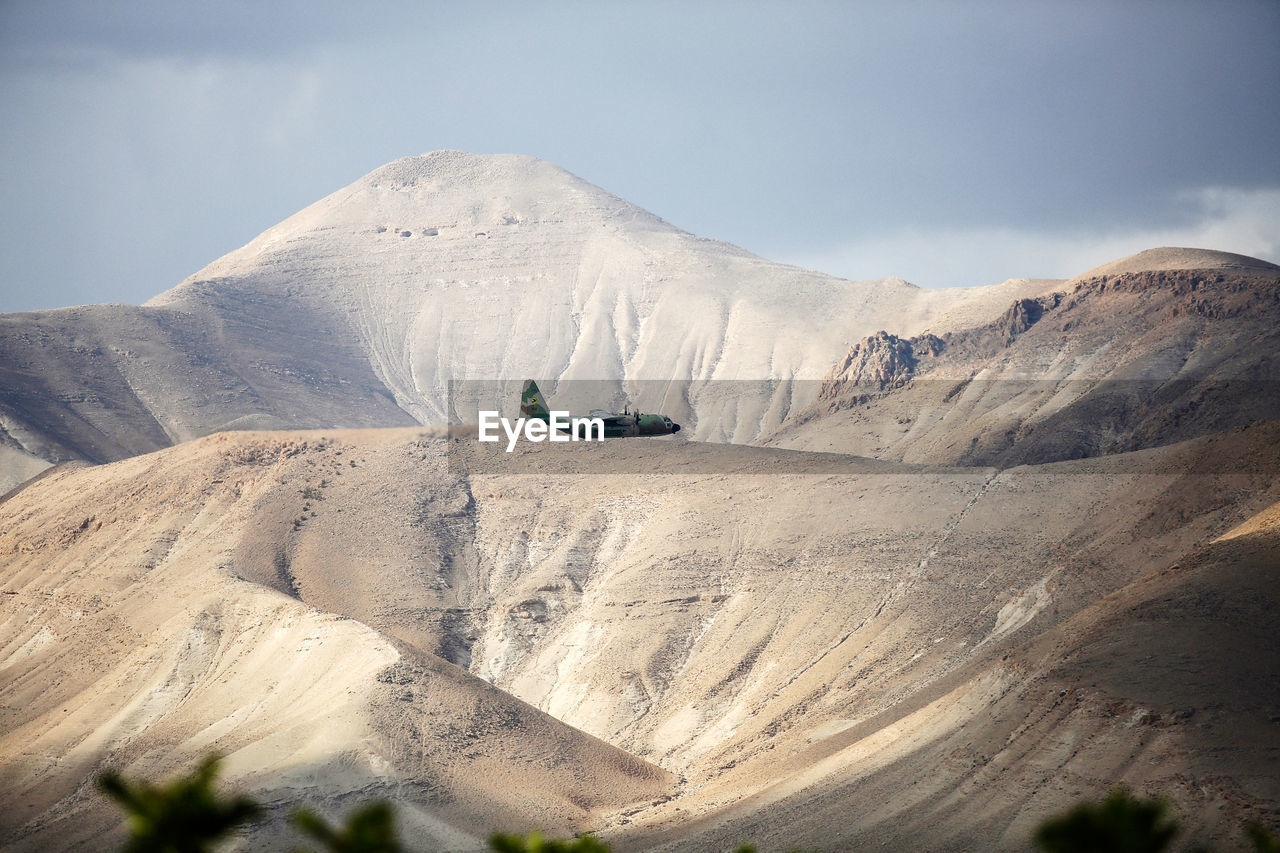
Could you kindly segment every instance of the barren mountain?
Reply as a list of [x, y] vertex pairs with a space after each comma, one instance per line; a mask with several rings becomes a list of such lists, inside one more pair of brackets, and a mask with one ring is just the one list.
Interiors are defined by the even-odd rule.
[[854, 727], [830, 749], [816, 751], [804, 772], [734, 808], [667, 833], [644, 836], [635, 849], [649, 849], [664, 838], [679, 838], [670, 849], [725, 849], [741, 838], [760, 839], [766, 848], [857, 849], [1023, 849], [1040, 820], [1119, 783], [1173, 798], [1189, 833], [1181, 842], [1196, 842], [1214, 849], [1247, 849], [1241, 826], [1248, 820], [1275, 825], [1280, 794], [1279, 755], [1275, 733], [1280, 707], [1280, 598], [1277, 587], [1280, 505], [1273, 505], [1244, 525], [1171, 565], [1123, 588], [997, 660], [971, 668], [906, 707]]
[[1240, 255], [1189, 249], [1157, 249], [1104, 265], [1068, 282], [1059, 293], [1014, 301], [1000, 319], [974, 328], [910, 337], [883, 332], [855, 344], [824, 378], [816, 403], [761, 441], [776, 446], [837, 451], [913, 461], [1004, 466], [1093, 456], [1156, 446], [1232, 428], [1255, 419], [1280, 416], [1280, 267]]
[[[39, 849], [95, 840], [112, 819], [85, 778], [101, 765], [158, 776], [211, 749], [228, 754], [231, 777], [278, 806], [311, 800], [334, 812], [355, 797], [388, 795], [405, 805], [415, 838], [467, 849], [489, 827], [603, 830], [638, 847], [695, 836], [697, 849], [717, 849], [726, 832], [788, 839], [791, 825], [840, 849], [874, 828], [830, 779], [862, 780], [873, 767], [886, 787], [938, 784], [935, 745], [963, 737], [974, 748], [945, 766], [974, 774], [999, 813], [947, 824], [954, 837], [1015, 846], [1028, 820], [1113, 780], [1116, 752], [1098, 745], [1070, 765], [1076, 784], [1026, 798], [1021, 776], [1001, 776], [997, 734], [1035, 725], [1044, 709], [1008, 697], [1021, 686], [1012, 650], [1124, 586], [1178, 562], [1278, 499], [1278, 427], [1262, 426], [1141, 453], [1009, 470], [944, 468], [732, 445], [618, 440], [592, 449], [590, 461], [568, 445], [530, 447], [510, 461], [473, 454], [471, 440], [412, 430], [305, 433], [226, 433], [114, 464], [54, 472], [0, 503], [0, 553], [7, 553], [2, 619], [3, 793], [20, 819], [6, 821], [4, 843]], [[1235, 752], [1205, 754], [1195, 802], [1218, 830], [1274, 802], [1264, 784], [1231, 779]], [[1167, 719], [1243, 749], [1264, 744], [1213, 707], [1245, 700], [1223, 689], [1149, 707], [1153, 715], [1198, 708], [1196, 717]], [[935, 838], [937, 812], [894, 815], [903, 838]], [[799, 796], [850, 819], [841, 832], [792, 808]], [[1126, 779], [1167, 788], [1164, 766], [1141, 764]], [[959, 727], [985, 725], [994, 708], [1000, 725], [971, 742]], [[1089, 688], [1089, 672], [1051, 682], [1056, 689]], [[1114, 662], [1116, 681], [1149, 664]], [[1076, 673], [1051, 654], [1040, 667]]]
[[[450, 379], [659, 379], [665, 381], [817, 379], [848, 343], [881, 328], [912, 336], [947, 312], [959, 321], [994, 318], [1012, 297], [1042, 292], [1048, 282], [1019, 280], [994, 287], [924, 291], [897, 279], [849, 281], [764, 260], [734, 246], [690, 235], [549, 163], [521, 156], [479, 156], [447, 151], [395, 161], [311, 206], [142, 306], [95, 306], [0, 316], [0, 489], [15, 485], [45, 462], [114, 460], [223, 429], [388, 426], [448, 422]], [[808, 404], [809, 385], [751, 402], [754, 412], [734, 412], [745, 440], [778, 421], [769, 408]], [[709, 416], [701, 438], [727, 438], [722, 419]], [[700, 403], [694, 394], [685, 416], [693, 432]]]
[[[1017, 279], [987, 288], [924, 292], [899, 280], [843, 281], [693, 236], [543, 161], [440, 152], [394, 162], [306, 209], [142, 307], [96, 306], [0, 316], [0, 647], [0, 845], [15, 849], [100, 849], [119, 837], [118, 818], [91, 783], [102, 767], [156, 778], [222, 752], [230, 781], [264, 799], [277, 817], [305, 802], [335, 816], [374, 796], [395, 801], [412, 848], [479, 849], [490, 830], [598, 831], [624, 849], [722, 850], [748, 838], [770, 848], [1022, 849], [1039, 819], [1118, 783], [1172, 798], [1207, 843], [1235, 847], [1243, 820], [1280, 824], [1275, 550], [1280, 529], [1280, 267], [1240, 256], [1185, 248], [1144, 251], [1065, 282]], [[663, 439], [493, 447], [466, 428], [458, 379], [502, 398], [525, 376], [602, 403], [660, 401], [689, 431]], [[248, 848], [285, 849], [295, 843], [279, 820], [249, 830]]]
[[[55, 472], [0, 505], [0, 547], [5, 567], [0, 644], [0, 779], [6, 804], [0, 839], [6, 849], [101, 849], [103, 833], [117, 829], [118, 818], [87, 778], [107, 764], [148, 776], [165, 774], [212, 750], [228, 755], [227, 773], [283, 811], [308, 801], [333, 812], [354, 799], [394, 796], [420, 845], [474, 848], [495, 828], [523, 829], [533, 824], [561, 832], [592, 826], [611, 808], [671, 791], [672, 775], [565, 725], [418, 647], [347, 617], [346, 611], [384, 615], [393, 625], [405, 614], [383, 611], [380, 600], [402, 571], [418, 575], [434, 604], [438, 567], [412, 563], [388, 574], [383, 560], [416, 530], [402, 516], [381, 535], [363, 526], [354, 493], [376, 494], [386, 487], [379, 467], [417, 458], [416, 435], [360, 434], [358, 445], [334, 436], [245, 434], [238, 440], [225, 435], [108, 465]], [[348, 606], [321, 612], [298, 598], [310, 571], [332, 579], [333, 563], [305, 550], [322, 524], [328, 537], [343, 536], [363, 560], [346, 578]], [[271, 514], [270, 506], [288, 503], [291, 515], [314, 501], [302, 546], [291, 522]], [[268, 584], [253, 583], [260, 561], [270, 573]], [[386, 542], [381, 554], [360, 550], [371, 542]]]

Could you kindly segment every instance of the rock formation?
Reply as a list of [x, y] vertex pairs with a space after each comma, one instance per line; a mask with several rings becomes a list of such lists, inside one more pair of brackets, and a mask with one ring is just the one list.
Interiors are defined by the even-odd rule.
[[843, 362], [837, 363], [819, 401], [761, 442], [776, 446], [846, 452], [907, 461], [1010, 466], [1133, 451], [1218, 432], [1256, 420], [1280, 417], [1280, 344], [1274, 320], [1280, 313], [1280, 267], [1218, 251], [1161, 249], [1110, 264], [1067, 282], [1061, 293], [1017, 301], [994, 323], [901, 344], [915, 354], [885, 388], [865, 387], [842, 376]]

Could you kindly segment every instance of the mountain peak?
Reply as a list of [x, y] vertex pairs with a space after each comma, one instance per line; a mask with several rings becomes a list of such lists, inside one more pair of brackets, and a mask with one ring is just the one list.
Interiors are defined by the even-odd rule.
[[[554, 164], [532, 156], [511, 154], [476, 154], [455, 150], [441, 150], [397, 159], [369, 173], [344, 190], [329, 197], [347, 203], [358, 200], [395, 206], [397, 201], [411, 204], [415, 212], [456, 221], [467, 221], [476, 226], [542, 220], [563, 221], [566, 217], [594, 219], [646, 219], [655, 224], [663, 220]], [[488, 210], [493, 204], [510, 210]], [[388, 198], [389, 192], [398, 195], [398, 199]]]
[[[352, 185], [406, 191], [421, 186], [442, 188], [463, 187], [473, 190], [480, 187], [491, 188], [495, 185], [530, 182], [591, 186], [562, 168], [551, 163], [528, 155], [506, 154], [475, 154], [458, 150], [446, 149], [397, 159], [368, 173]], [[596, 192], [608, 194], [598, 188], [592, 187]]]
[[[415, 267], [438, 266], [439, 247], [493, 237], [509, 238], [523, 230], [523, 240], [554, 246], [593, 238], [604, 230], [691, 236], [667, 222], [550, 162], [523, 154], [479, 155], [452, 149], [401, 158], [378, 168], [268, 229], [248, 244], [211, 263], [177, 287], [148, 301], [151, 306], [171, 302], [189, 282], [245, 275], [245, 271], [283, 253], [307, 263], [317, 255], [343, 255], [350, 261], [361, 258], [376, 266], [395, 265], [392, 255]], [[432, 237], [431, 247], [417, 240], [400, 241], [393, 237]]]
[[1143, 251], [1096, 267], [1076, 277], [1076, 280], [1140, 272], [1217, 269], [1228, 270], [1240, 270], [1244, 269], [1274, 271], [1280, 270], [1280, 266], [1250, 256], [1215, 250], [1178, 247], [1161, 247]]

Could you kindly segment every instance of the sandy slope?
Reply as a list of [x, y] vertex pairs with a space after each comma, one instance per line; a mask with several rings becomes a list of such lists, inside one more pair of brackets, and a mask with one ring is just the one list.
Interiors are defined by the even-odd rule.
[[[317, 202], [142, 306], [108, 305], [0, 316], [0, 445], [48, 461], [109, 461], [224, 429], [391, 426], [447, 422], [449, 379], [659, 379], [666, 381], [818, 379], [848, 343], [882, 328], [905, 334], [994, 318], [1016, 295], [1043, 291], [1044, 282], [1011, 281], [995, 287], [923, 291], [899, 279], [849, 281], [765, 260], [740, 248], [686, 233], [553, 165], [530, 157], [473, 155], [446, 151], [397, 160]], [[755, 411], [734, 413], [749, 437], [780, 419], [770, 410], [809, 403], [805, 386], [752, 402]], [[718, 401], [699, 401], [695, 392], [691, 408], [704, 410], [702, 438], [729, 438]], [[15, 482], [22, 470], [6, 463], [0, 485]]]
[[[471, 445], [420, 430], [223, 434], [104, 467], [53, 472], [0, 505], [0, 552], [6, 552], [0, 635], [3, 791], [21, 810], [4, 837], [35, 847], [59, 846], [100, 833], [110, 820], [83, 779], [104, 762], [149, 775], [183, 764], [211, 747], [229, 753], [232, 775], [280, 805], [306, 798], [332, 807], [380, 793], [406, 803], [416, 831], [455, 847], [489, 827], [607, 828], [641, 844], [699, 815], [715, 823], [739, 813], [770, 822], [788, 813], [748, 797], [813, 796], [815, 780], [880, 768], [900, 791], [918, 782], [938, 737], [993, 707], [1013, 688], [1001, 659], [1017, 646], [1149, 571], [1176, 561], [1276, 499], [1277, 427], [1255, 428], [1137, 455], [1004, 471], [934, 468], [759, 448], [641, 440], [609, 442], [588, 458], [561, 446], [533, 448], [510, 463], [458, 452]], [[1003, 811], [990, 827], [957, 824], [956, 833], [994, 839], [1020, 827]], [[989, 797], [1017, 797], [998, 780], [991, 751], [978, 751], [969, 763], [996, 777]], [[1109, 778], [1104, 748], [1081, 776], [1080, 792]], [[1030, 713], [1019, 705], [1003, 719], [1015, 729]], [[927, 839], [937, 828], [923, 815], [912, 831]], [[839, 794], [822, 794], [823, 807], [843, 808]], [[432, 653], [492, 680], [503, 693]], [[682, 786], [641, 758], [683, 776]]]
[[1070, 281], [1057, 297], [1017, 303], [995, 323], [962, 332], [908, 340], [888, 335], [862, 341], [827, 374], [820, 400], [762, 441], [775, 446], [856, 453], [912, 461], [1006, 466], [1135, 450], [1218, 432], [1261, 418], [1280, 418], [1280, 267], [1241, 256], [1193, 249], [1157, 249], [1114, 262]]
[[496, 827], [569, 830], [597, 820], [601, 811], [667, 791], [671, 776], [557, 722], [464, 672], [341, 614], [321, 612], [287, 595], [237, 577], [236, 547], [259, 523], [256, 506], [264, 496], [283, 489], [296, 497], [322, 441], [291, 436], [246, 446], [220, 437], [107, 466], [54, 473], [0, 505], [4, 572], [0, 693], [3, 697], [0, 773], [7, 805], [2, 840], [23, 850], [91, 846], [117, 819], [85, 779], [96, 767], [111, 766], [150, 777], [172, 771], [213, 749], [227, 755], [230, 778], [283, 808], [305, 800], [334, 810], [356, 799], [391, 795], [401, 802], [419, 840], [466, 847]]
[[[115, 820], [87, 779], [104, 764], [154, 776], [189, 764], [210, 748], [227, 753], [229, 774], [282, 812], [302, 800], [334, 812], [375, 795], [397, 800], [416, 845], [469, 849], [491, 828], [600, 829], [629, 848], [720, 849], [747, 836], [777, 847], [1020, 848], [1039, 817], [1121, 780], [1172, 796], [1223, 844], [1244, 817], [1277, 818], [1274, 559], [1280, 488], [1280, 410], [1273, 387], [1280, 284], [1272, 265], [1203, 250], [1161, 249], [1118, 261], [1066, 283], [1015, 280], [993, 288], [923, 292], [898, 280], [848, 283], [689, 235], [546, 162], [439, 152], [390, 164], [310, 207], [143, 307], [105, 306], [0, 317], [0, 486], [30, 481], [0, 497], [0, 795], [0, 844], [21, 849], [96, 848]], [[469, 436], [407, 425], [442, 418], [449, 378], [683, 379], [691, 434], [743, 441], [781, 424], [770, 448], [658, 439], [480, 453]], [[725, 395], [737, 379], [767, 380], [770, 398]], [[287, 847], [280, 829], [266, 827], [250, 843]], [[109, 465], [41, 467], [46, 460], [120, 460]], [[302, 424], [316, 431], [205, 433]], [[832, 392], [801, 417], [781, 422], [819, 393]]]
[[[1181, 841], [1197, 841], [1218, 849], [1245, 849], [1242, 825], [1251, 820], [1274, 826], [1280, 817], [1280, 752], [1274, 732], [1280, 715], [1280, 600], [1277, 587], [1280, 505], [1274, 505], [1231, 534], [1115, 592], [988, 667], [971, 670], [949, 693], [862, 728], [835, 753], [727, 814], [679, 829], [675, 849], [724, 847], [745, 836], [778, 846], [797, 844], [818, 849], [852, 849], [871, 846], [925, 849], [1021, 848], [1041, 818], [1118, 783], [1174, 800], [1188, 834]], [[665, 836], [649, 835], [639, 845], [647, 849]]]

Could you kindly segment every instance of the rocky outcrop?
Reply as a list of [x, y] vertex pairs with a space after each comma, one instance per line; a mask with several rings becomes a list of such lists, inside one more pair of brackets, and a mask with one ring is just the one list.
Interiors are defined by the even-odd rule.
[[918, 362], [913, 340], [907, 340], [882, 330], [853, 345], [843, 359], [835, 364], [821, 382], [819, 399], [833, 399], [855, 388], [861, 390], [881, 390], [900, 387], [908, 381], [914, 373]]
[[931, 367], [933, 362], [945, 353], [988, 356], [1009, 346], [1043, 317], [1045, 313], [1061, 304], [1062, 294], [1057, 293], [1035, 299], [1025, 298], [1017, 300], [995, 321], [979, 328], [945, 333], [940, 337], [929, 333], [906, 339], [882, 330], [853, 345], [843, 359], [836, 363], [822, 379], [817, 399], [827, 402], [900, 388]]
[[1023, 299], [1016, 301], [996, 323], [997, 327], [1002, 333], [1002, 344], [1007, 347], [1019, 335], [1027, 330], [1042, 317], [1045, 310], [1050, 307], [1054, 307], [1059, 303], [1056, 294], [1054, 296], [1035, 300], [1031, 299]]
[[1014, 301], [1002, 315], [990, 323], [971, 329], [948, 332], [941, 337], [951, 360], [992, 358], [1009, 347], [1023, 334], [1032, 328], [1046, 313], [1058, 307], [1062, 303], [1063, 293], [1054, 293], [1034, 299], [1021, 299]]
[[1156, 271], [1137, 271], [1079, 279], [1069, 295], [1068, 304], [1074, 306], [1082, 300], [1108, 293], [1158, 296], [1167, 300], [1166, 318], [1171, 319], [1184, 315], [1195, 315], [1211, 319], [1221, 320], [1280, 311], [1280, 270], [1241, 269], [1235, 270]]
[[[892, 348], [889, 341], [864, 342], [834, 368], [823, 390], [828, 396], [764, 442], [784, 447], [853, 453], [878, 458], [944, 464], [1014, 466], [1116, 454], [1155, 447], [1223, 431], [1280, 415], [1280, 267], [1218, 253], [1161, 251], [1151, 256], [1160, 269], [1135, 269], [1141, 255], [1072, 280], [1062, 293], [1014, 301], [996, 321], [966, 331], [942, 333], [926, 358], [916, 338]], [[1174, 267], [1200, 259], [1217, 265], [1201, 268]]]

